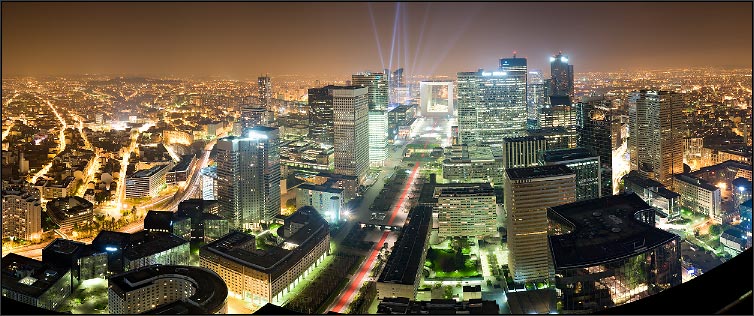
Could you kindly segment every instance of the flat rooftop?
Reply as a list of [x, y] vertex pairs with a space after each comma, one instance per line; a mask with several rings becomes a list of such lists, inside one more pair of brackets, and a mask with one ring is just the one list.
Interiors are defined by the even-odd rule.
[[177, 172], [187, 171], [189, 166], [194, 158], [195, 160], [195, 155], [193, 154], [187, 154], [189, 155], [184, 155], [182, 156], [180, 161], [169, 171], [174, 172], [179, 171]]
[[678, 175], [674, 175], [674, 178], [680, 181], [699, 187], [704, 189], [708, 191], [715, 191], [720, 189], [705, 180], [684, 174], [676, 174]]
[[550, 165], [546, 166], [540, 166], [519, 168], [515, 168], [505, 169], [509, 179], [513, 180], [517, 180], [537, 178], [543, 178], [573, 174], [575, 174], [573, 170], [564, 165]]
[[638, 185], [643, 188], [660, 188], [665, 187], [660, 182], [644, 177], [637, 171], [633, 170], [623, 177], [624, 181], [629, 181]]
[[134, 260], [165, 251], [189, 242], [171, 233], [163, 232], [157, 232], [141, 231], [130, 235], [129, 246], [123, 253], [124, 257], [130, 260]]
[[545, 162], [560, 162], [593, 158], [600, 157], [596, 155], [592, 155], [588, 149], [583, 148], [579, 148], [565, 149], [552, 150], [544, 151], [542, 154], [542, 160]]
[[163, 169], [168, 167], [167, 163], [166, 165], [157, 165], [153, 167], [148, 169], [140, 170], [131, 175], [129, 178], [138, 178], [149, 177], [155, 174], [159, 171]]
[[[157, 282], [170, 279], [175, 275], [179, 275], [190, 279], [195, 291], [193, 295], [178, 301], [182, 301], [192, 306], [199, 307], [203, 314], [213, 314], [219, 312], [226, 302], [228, 293], [227, 284], [214, 272], [205, 268], [189, 266], [159, 265], [151, 265], [116, 275], [109, 278], [108, 283], [111, 289], [120, 296], [125, 296], [125, 294], [143, 287], [149, 286]], [[156, 310], [165, 312], [165, 310], [180, 311], [183, 304], [173, 304], [176, 302], [168, 304], [164, 304], [149, 312]], [[191, 311], [190, 307], [187, 311]]]
[[[202, 247], [200, 251], [200, 257], [206, 253], [213, 254], [272, 275], [273, 279], [284, 273], [299, 261], [314, 248], [314, 246], [329, 235], [329, 227], [327, 223], [313, 207], [305, 206], [300, 208], [293, 214], [285, 220], [285, 224], [277, 231], [281, 232], [288, 231], [291, 226], [299, 226], [291, 223], [304, 224], [290, 236], [286, 236], [284, 242], [275, 246], [271, 246], [265, 250], [257, 249], [254, 236], [240, 232], [232, 232], [215, 241]], [[297, 245], [291, 249], [282, 248], [286, 243]]]
[[407, 223], [402, 229], [401, 234], [398, 238], [382, 272], [378, 278], [378, 282], [387, 283], [409, 284], [413, 285], [416, 281], [416, 276], [417, 272], [424, 264], [421, 259], [428, 237], [427, 233], [430, 228], [432, 220], [432, 208], [428, 206], [416, 206], [409, 214], [407, 218]]
[[419, 197], [419, 205], [433, 205], [437, 203], [437, 198], [435, 195], [436, 189], [457, 188], [466, 188], [479, 187], [483, 183], [446, 183], [448, 184], [434, 183], [426, 182], [422, 187]]
[[38, 298], [48, 290], [61, 278], [71, 270], [63, 267], [55, 267], [36, 260], [13, 253], [10, 253], [1, 259], [2, 273], [2, 287], [4, 292], [7, 289], [32, 297]]
[[620, 259], [640, 253], [664, 244], [680, 237], [638, 220], [636, 216], [640, 211], [655, 211], [636, 194], [630, 194], [616, 195], [562, 205], [550, 208], [548, 212], [548, 217], [573, 228], [569, 234], [549, 236], [553, 261], [556, 269], [584, 267]]

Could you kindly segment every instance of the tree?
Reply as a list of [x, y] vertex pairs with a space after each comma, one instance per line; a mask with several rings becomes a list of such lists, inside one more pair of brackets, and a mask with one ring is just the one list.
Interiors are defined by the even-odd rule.
[[716, 224], [709, 227], [709, 233], [713, 236], [720, 236], [722, 233], [722, 226], [718, 224]]
[[444, 292], [444, 298], [447, 299], [452, 299], [453, 295], [453, 287], [451, 286], [446, 286]]
[[461, 249], [458, 249], [455, 254], [454, 259], [454, 263], [456, 270], [463, 270], [465, 267], [465, 259]]

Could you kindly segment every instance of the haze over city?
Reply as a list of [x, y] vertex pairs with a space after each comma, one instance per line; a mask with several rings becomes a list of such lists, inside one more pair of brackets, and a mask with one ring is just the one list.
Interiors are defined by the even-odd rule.
[[621, 2], [430, 3], [352, 2], [346, 3], [2, 2], [2, 154], [0, 168], [2, 210], [1, 313], [6, 314], [424, 314], [752, 314], [752, 39], [752, 2], [637, 3]]
[[433, 75], [451, 75], [458, 71], [495, 66], [494, 60], [511, 55], [514, 51], [530, 60], [530, 68], [542, 70], [553, 52], [564, 51], [581, 64], [580, 71], [605, 71], [720, 66], [751, 66], [751, 3], [376, 3], [198, 3], [4, 3], [2, 13], [2, 75], [81, 74], [213, 75], [236, 79], [251, 78], [259, 74], [323, 74], [345, 76], [357, 71], [384, 69], [391, 65], [405, 68], [410, 74]]

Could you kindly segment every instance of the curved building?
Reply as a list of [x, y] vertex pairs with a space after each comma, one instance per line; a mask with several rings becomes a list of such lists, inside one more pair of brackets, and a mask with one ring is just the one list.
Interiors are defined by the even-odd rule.
[[109, 278], [108, 283], [108, 308], [110, 314], [139, 314], [143, 313], [156, 314], [225, 314], [227, 310], [227, 301], [228, 289], [224, 281], [214, 272], [205, 268], [186, 266], [164, 265], [153, 265], [119, 274]]
[[640, 299], [677, 285], [681, 284], [680, 237], [654, 226], [655, 210], [635, 194], [609, 196], [552, 207], [549, 214], [554, 232], [561, 234], [549, 236], [552, 258], [555, 271], [555, 285], [561, 312], [566, 314], [581, 313], [591, 313]]

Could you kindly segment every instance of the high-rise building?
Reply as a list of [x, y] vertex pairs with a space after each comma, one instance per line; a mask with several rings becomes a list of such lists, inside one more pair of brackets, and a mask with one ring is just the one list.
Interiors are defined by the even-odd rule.
[[357, 176], [359, 183], [363, 183], [369, 164], [369, 136], [367, 94], [368, 89], [356, 86], [348, 86], [346, 87], [334, 87], [332, 91], [333, 98], [334, 128], [334, 163], [335, 173], [344, 175]]
[[662, 91], [643, 90], [632, 93], [629, 99], [630, 130], [629, 144], [631, 164], [631, 170], [638, 170], [642, 175], [655, 180], [668, 187], [673, 187], [673, 175], [683, 173], [683, 152], [684, 148], [682, 131], [683, 119], [682, 107], [683, 103], [682, 95], [674, 92]]
[[503, 157], [502, 161], [504, 169], [536, 166], [539, 164], [538, 157], [539, 153], [548, 149], [545, 137], [541, 136], [525, 136], [521, 137], [507, 137], [502, 139], [502, 149]]
[[241, 131], [256, 126], [266, 126], [270, 124], [271, 120], [271, 112], [265, 109], [263, 105], [256, 105], [252, 106], [243, 106], [241, 109], [241, 116], [239, 120], [241, 124]]
[[37, 240], [41, 237], [42, 229], [41, 227], [42, 219], [41, 215], [42, 209], [38, 191], [35, 193], [33, 188], [29, 186], [25, 187], [11, 188], [2, 191], [2, 239], [9, 238], [28, 240]]
[[602, 184], [601, 194], [604, 196], [611, 195], [618, 191], [613, 189], [612, 172], [613, 168], [612, 163], [613, 162], [614, 136], [616, 136], [620, 139], [620, 134], [614, 135], [616, 127], [620, 130], [620, 122], [618, 118], [614, 117], [609, 100], [599, 97], [600, 98], [585, 99], [576, 105], [576, 117], [577, 145], [590, 151], [591, 153], [599, 156], [601, 164]]
[[389, 99], [388, 88], [388, 81], [384, 73], [361, 72], [363, 73], [352, 74], [352, 84], [354, 85], [368, 88], [367, 97], [368, 95], [368, 104], [369, 110], [381, 110], [386, 111], [388, 106]]
[[509, 252], [509, 265], [515, 282], [525, 282], [549, 280], [553, 273], [550, 259], [547, 235], [548, 230], [547, 209], [554, 206], [575, 202], [575, 173], [569, 168], [563, 165], [553, 165], [524, 168], [507, 169], [505, 173], [504, 190], [504, 205], [507, 216], [506, 223]]
[[550, 150], [542, 152], [539, 158], [540, 165], [554, 165], [558, 164], [567, 166], [575, 172], [576, 176], [576, 201], [588, 200], [601, 197], [600, 157], [592, 154], [591, 152], [583, 148], [576, 148], [572, 149], [566, 149]]
[[[521, 136], [525, 133], [527, 116], [526, 79], [526, 72], [516, 70], [525, 66], [511, 66], [512, 71], [500, 71], [488, 72], [480, 70], [476, 72], [458, 72], [457, 79], [458, 88], [457, 92], [458, 122], [461, 144], [499, 144], [503, 137]], [[519, 57], [512, 60], [519, 60]]]
[[272, 99], [272, 93], [271, 80], [269, 76], [259, 76], [258, 79], [258, 94], [263, 107], [268, 110], [274, 112], [271, 101]]
[[217, 171], [218, 199], [220, 203], [220, 210], [235, 228], [250, 228], [261, 222], [269, 222], [280, 213], [280, 173], [279, 132], [277, 128], [258, 126], [245, 131], [246, 135], [239, 137], [232, 136], [220, 139], [217, 144]]
[[497, 230], [497, 204], [495, 192], [488, 182], [479, 184], [461, 184], [457, 186], [447, 185], [436, 187], [437, 203], [435, 207], [438, 223], [438, 236], [442, 238], [451, 237], [467, 237], [482, 238], [495, 235]]
[[313, 88], [308, 90], [308, 94], [309, 138], [314, 141], [322, 144], [333, 145], [334, 141], [334, 134], [333, 98], [332, 91], [336, 86], [330, 85], [322, 88]]
[[527, 78], [527, 112], [529, 120], [536, 120], [540, 109], [546, 104], [545, 84], [542, 72], [537, 70], [535, 71], [529, 71]]
[[572, 203], [551, 208], [551, 226], [558, 228], [560, 234], [549, 237], [555, 275], [555, 286], [562, 312], [570, 314], [597, 313], [601, 310], [634, 301], [681, 284], [681, 241], [679, 236], [654, 227], [655, 209], [633, 194], [608, 196], [597, 199]]
[[387, 154], [388, 120], [387, 111], [381, 110], [370, 110], [368, 113], [369, 137], [369, 159], [370, 165], [377, 166], [382, 166]]
[[550, 58], [551, 76], [551, 87], [549, 92], [549, 96], [568, 96], [570, 101], [574, 100], [574, 78], [573, 65], [569, 65], [569, 59], [560, 52], [558, 54]]

